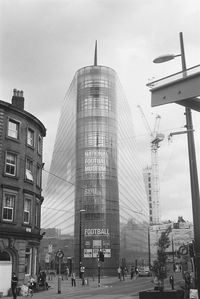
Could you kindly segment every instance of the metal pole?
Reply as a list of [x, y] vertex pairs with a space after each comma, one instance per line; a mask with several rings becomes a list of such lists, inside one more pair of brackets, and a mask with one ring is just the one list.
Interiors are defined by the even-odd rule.
[[151, 266], [151, 254], [150, 239], [150, 228], [148, 225], [148, 257], [149, 269]]
[[100, 287], [100, 267], [101, 265], [99, 260], [98, 265], [98, 287]]
[[173, 261], [173, 272], [175, 272], [175, 263], [174, 250], [174, 245], [173, 236], [172, 239], [172, 247]]
[[58, 281], [58, 294], [61, 294], [61, 258], [59, 258], [59, 266]]
[[[188, 152], [189, 156], [190, 178], [191, 185], [192, 205], [193, 214], [194, 236], [194, 247], [195, 255], [196, 275], [196, 284], [198, 291], [199, 297], [200, 299], [200, 200], [199, 191], [198, 176], [196, 160], [195, 145], [194, 140], [193, 127], [191, 109], [187, 107], [185, 109], [186, 121], [186, 125], [188, 132], [187, 134], [188, 138]], [[183, 38], [182, 32], [179, 33], [180, 37], [181, 58], [182, 64], [182, 70], [186, 72], [186, 64], [184, 47]], [[183, 75], [185, 75], [184, 72]]]
[[82, 225], [81, 221], [82, 219], [81, 218], [81, 214], [82, 214], [80, 210], [80, 220], [79, 235], [79, 278], [81, 278], [81, 273], [80, 269], [81, 271], [82, 256], [81, 257], [82, 247], [81, 249], [82, 246], [81, 241], [82, 243], [81, 236], [81, 229]]

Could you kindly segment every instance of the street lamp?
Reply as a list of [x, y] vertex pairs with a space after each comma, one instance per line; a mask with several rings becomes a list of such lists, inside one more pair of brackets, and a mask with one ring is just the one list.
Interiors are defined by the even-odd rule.
[[[196, 260], [196, 281], [199, 297], [200, 299], [200, 202], [199, 189], [198, 176], [196, 160], [195, 145], [194, 140], [193, 127], [191, 110], [189, 107], [185, 107], [186, 123], [187, 132], [188, 146], [189, 163], [190, 171], [191, 193], [192, 197], [193, 222], [194, 226], [194, 238], [195, 244], [194, 244]], [[176, 55], [170, 54], [158, 57], [152, 61], [155, 63], [160, 63], [168, 61], [175, 58], [175, 57], [179, 56], [181, 57], [183, 76], [185, 76], [187, 71], [186, 64], [184, 46], [183, 40], [183, 36], [182, 32], [179, 33], [181, 54]]]
[[166, 55], [160, 56], [154, 59], [153, 62], [156, 63], [161, 63], [166, 62], [175, 58], [179, 56], [181, 56], [181, 54], [173, 55], [175, 54], [168, 54]]
[[80, 223], [79, 230], [79, 278], [81, 278], [81, 273], [80, 268], [81, 270], [82, 256], [82, 213], [86, 212], [86, 210], [84, 209], [82, 209], [78, 212], [80, 212], [80, 221], [79, 225]]

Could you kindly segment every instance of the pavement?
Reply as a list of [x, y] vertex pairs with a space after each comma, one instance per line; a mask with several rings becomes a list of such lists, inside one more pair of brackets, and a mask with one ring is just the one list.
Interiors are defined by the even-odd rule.
[[[49, 290], [41, 290], [33, 294], [33, 298], [40, 299], [47, 299], [52, 298], [50, 299], [65, 298], [62, 296], [69, 296], [71, 299], [73, 296], [73, 294], [77, 296], [75, 297], [82, 298], [82, 295], [85, 299], [84, 291], [89, 290], [108, 287], [117, 282], [119, 282], [119, 280], [117, 276], [113, 277], [109, 277], [105, 276], [100, 278], [100, 285], [99, 285], [97, 277], [93, 278], [91, 277], [86, 279], [86, 284], [82, 286], [82, 282], [81, 279], [77, 278], [76, 281], [76, 287], [72, 287], [71, 283], [71, 279], [70, 276], [68, 280], [64, 277], [58, 284], [58, 276], [57, 276], [51, 280], [47, 280], [49, 286]], [[104, 295], [103, 297], [99, 296], [98, 295], [98, 291], [95, 297], [96, 299], [107, 298], [116, 298], [115, 295], [107, 295], [109, 296]], [[131, 295], [124, 295], [123, 299], [138, 299], [139, 295], [135, 296]], [[175, 280], [175, 282], [179, 283], [181, 278], [179, 274]], [[167, 280], [166, 282], [166, 289], [171, 288], [169, 287], [169, 283]], [[3, 297], [6, 298], [12, 298], [10, 297]], [[21, 296], [17, 296], [22, 298], [24, 298]]]
[[[113, 277], [109, 277], [105, 276], [100, 278], [100, 284], [98, 283], [98, 279], [97, 277], [93, 278], [91, 277], [86, 279], [86, 284], [82, 286], [82, 280], [78, 278], [77, 280], [76, 278], [76, 287], [72, 287], [71, 283], [71, 279], [69, 276], [69, 280], [64, 279], [60, 281], [60, 285], [59, 286], [58, 280], [58, 276], [57, 276], [51, 280], [47, 280], [49, 286], [49, 290], [41, 290], [33, 294], [33, 298], [42, 299], [48, 299], [50, 298], [55, 299], [63, 296], [60, 295], [69, 295], [73, 296], [73, 294], [77, 294], [76, 295], [80, 294], [80, 298], [82, 297], [81, 294], [84, 294], [84, 291], [93, 289], [104, 288], [108, 287], [114, 283], [118, 282], [119, 280], [117, 276]], [[136, 296], [131, 296], [132, 299], [137, 299], [140, 297]], [[122, 298], [126, 299], [130, 299], [130, 296], [125, 296]], [[109, 294], [109, 298], [116, 298], [111, 295], [110, 296]], [[18, 298], [23, 298], [21, 295], [16, 297]], [[101, 298], [107, 298], [106, 294]], [[99, 295], [94, 297], [100, 299]], [[12, 298], [7, 296], [2, 298], [6, 298]]]

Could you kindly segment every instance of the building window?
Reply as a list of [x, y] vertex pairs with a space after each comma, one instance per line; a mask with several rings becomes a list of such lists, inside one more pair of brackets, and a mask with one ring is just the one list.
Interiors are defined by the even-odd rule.
[[103, 147], [108, 146], [108, 135], [107, 137], [106, 133], [102, 132], [91, 132], [87, 134], [85, 138], [86, 146], [91, 147]]
[[25, 263], [25, 274], [29, 274], [30, 276], [31, 272], [31, 268], [32, 252], [32, 248], [26, 248]]
[[33, 181], [33, 161], [27, 158], [26, 161], [26, 179], [30, 181]]
[[38, 141], [38, 154], [40, 154], [41, 156], [42, 152], [42, 138], [39, 134]]
[[40, 226], [40, 206], [39, 199], [36, 199], [36, 203], [35, 216], [35, 226], [38, 227]]
[[3, 219], [4, 221], [8, 221], [12, 222], [14, 219], [14, 215], [15, 199], [15, 195], [13, 194], [6, 193], [4, 194], [3, 203]]
[[8, 122], [8, 136], [13, 138], [18, 139], [19, 137], [19, 122], [15, 121], [16, 120], [9, 119]]
[[12, 175], [12, 176], [16, 176], [17, 160], [17, 155], [9, 152], [6, 153], [5, 169], [5, 174]]
[[31, 199], [29, 198], [25, 198], [24, 203], [24, 223], [26, 224], [30, 224], [31, 207]]
[[41, 187], [41, 169], [40, 165], [37, 165], [37, 170], [36, 179], [36, 183], [38, 187]]
[[34, 147], [34, 131], [32, 129], [28, 128], [27, 135], [27, 144], [32, 147]]
[[79, 103], [80, 110], [96, 109], [105, 110], [111, 110], [111, 101], [108, 97], [104, 96], [100, 96], [102, 97], [90, 97], [82, 99], [81, 100]]

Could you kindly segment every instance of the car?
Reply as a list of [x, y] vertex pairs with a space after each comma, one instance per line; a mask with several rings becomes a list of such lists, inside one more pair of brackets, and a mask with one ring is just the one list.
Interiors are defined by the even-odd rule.
[[150, 276], [151, 274], [150, 270], [148, 266], [143, 266], [139, 267], [138, 271], [139, 271], [138, 275], [141, 276]]

